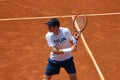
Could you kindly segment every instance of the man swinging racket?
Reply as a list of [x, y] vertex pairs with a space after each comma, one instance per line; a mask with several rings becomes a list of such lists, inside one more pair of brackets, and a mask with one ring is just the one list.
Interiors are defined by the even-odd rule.
[[[52, 18], [46, 23], [48, 26], [49, 31], [46, 35], [46, 39], [49, 46], [51, 48], [50, 57], [48, 60], [48, 64], [47, 64], [45, 73], [44, 78], [43, 80], [51, 80], [52, 76], [56, 74], [59, 74], [60, 70], [61, 67], [65, 69], [69, 76], [70, 80], [77, 80], [76, 71], [75, 65], [73, 60], [72, 51], [74, 51], [76, 49], [77, 45], [76, 46], [77, 42], [77, 39], [79, 39], [79, 35], [74, 35], [74, 38], [72, 35], [69, 29], [68, 28], [60, 27], [60, 21], [56, 18]], [[72, 44], [72, 46], [69, 45], [69, 42], [73, 43]]]

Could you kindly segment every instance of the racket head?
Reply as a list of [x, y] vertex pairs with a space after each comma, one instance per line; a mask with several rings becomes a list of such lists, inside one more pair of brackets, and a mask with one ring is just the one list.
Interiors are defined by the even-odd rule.
[[75, 33], [79, 33], [83, 32], [87, 25], [87, 16], [83, 15], [76, 15], [73, 22], [73, 28], [75, 32]]

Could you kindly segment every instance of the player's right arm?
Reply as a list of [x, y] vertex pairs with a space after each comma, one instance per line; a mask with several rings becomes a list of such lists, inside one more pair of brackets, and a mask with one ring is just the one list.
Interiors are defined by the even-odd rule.
[[56, 47], [55, 46], [51, 47], [51, 51], [55, 54], [64, 54], [66, 52], [70, 52], [75, 50], [76, 49], [76, 45], [71, 45], [73, 46], [69, 48], [59, 49]]
[[57, 48], [58, 47], [52, 46], [54, 47], [50, 47], [52, 52], [55, 54], [64, 54], [62, 50]]

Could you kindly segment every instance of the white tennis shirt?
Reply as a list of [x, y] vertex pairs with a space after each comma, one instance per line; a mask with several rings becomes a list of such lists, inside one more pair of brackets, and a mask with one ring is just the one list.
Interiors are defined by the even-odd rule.
[[[69, 41], [72, 41], [74, 38], [71, 34], [70, 30], [67, 28], [60, 27], [59, 30], [60, 28], [60, 33], [57, 35], [52, 32], [48, 32], [46, 35], [46, 39], [49, 46], [50, 47], [56, 46], [59, 50], [60, 49], [69, 48], [70, 46]], [[71, 52], [67, 52], [63, 54], [54, 54], [51, 50], [50, 55], [50, 59], [58, 61], [63, 61], [71, 57], [72, 57], [72, 56]]]

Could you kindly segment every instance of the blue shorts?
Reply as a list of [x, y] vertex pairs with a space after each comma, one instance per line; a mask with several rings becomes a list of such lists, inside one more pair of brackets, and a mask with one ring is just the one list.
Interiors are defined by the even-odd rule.
[[47, 65], [45, 74], [48, 76], [54, 75], [55, 74], [59, 74], [61, 66], [62, 67], [66, 70], [66, 72], [69, 74], [76, 73], [76, 71], [75, 66], [73, 61], [73, 57], [71, 57], [71, 58], [64, 61], [57, 61], [49, 59], [48, 60], [48, 65]]

